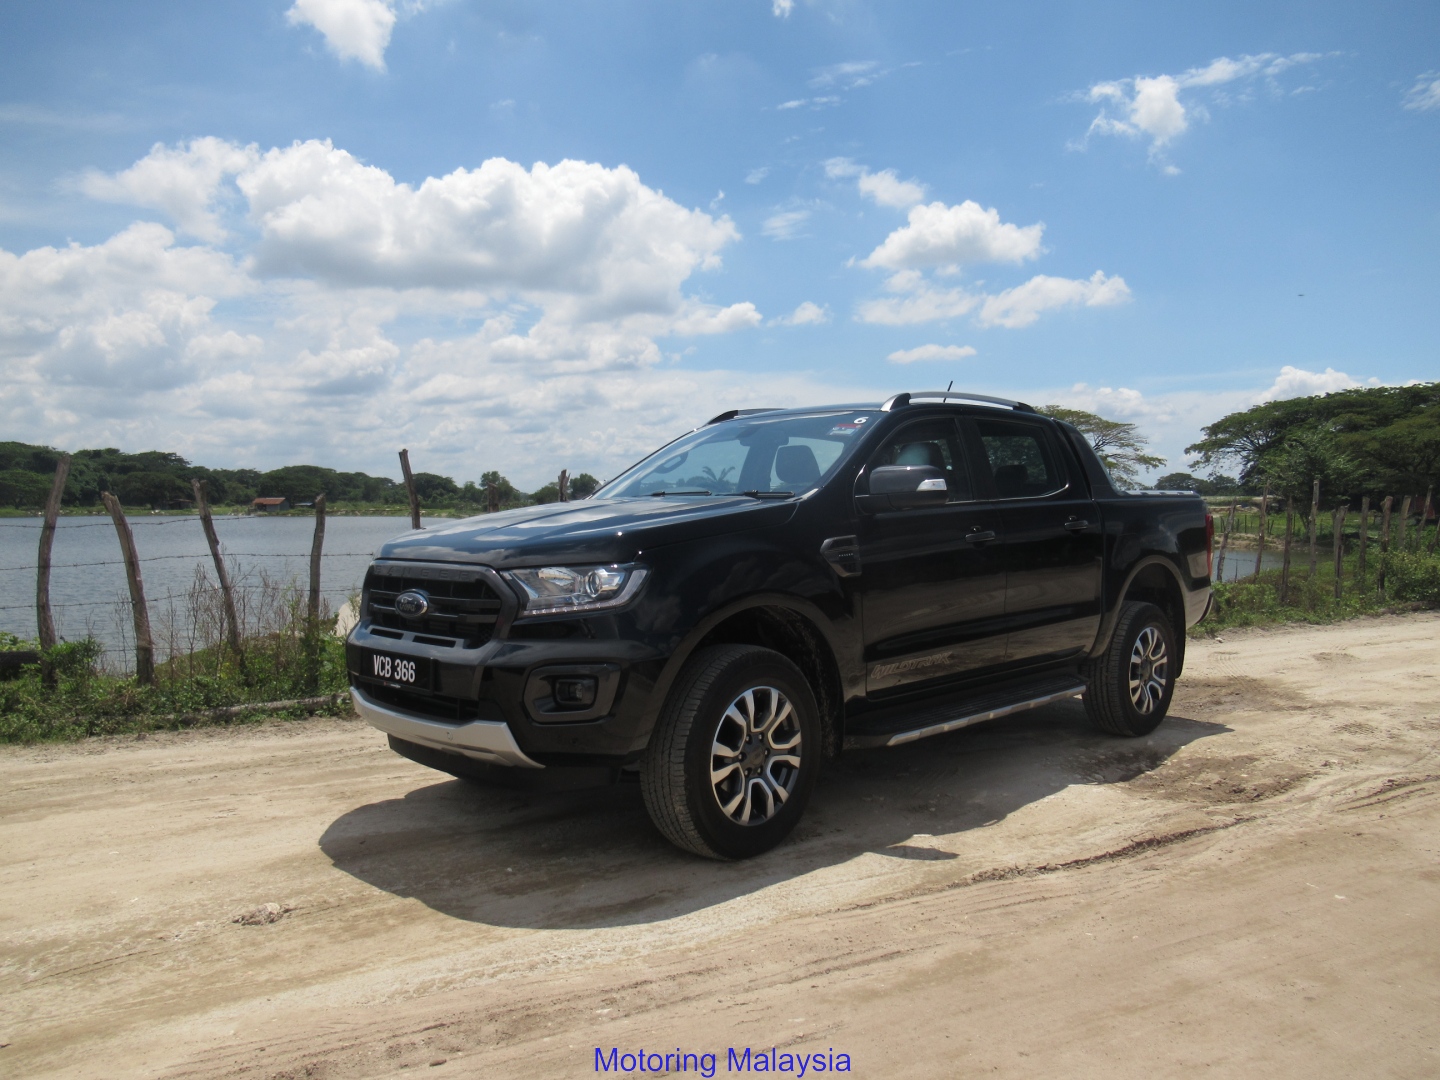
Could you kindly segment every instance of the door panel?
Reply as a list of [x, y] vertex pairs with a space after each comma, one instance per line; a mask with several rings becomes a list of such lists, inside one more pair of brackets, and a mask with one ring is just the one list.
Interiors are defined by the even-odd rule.
[[1089, 648], [1098, 630], [1101, 612], [1100, 593], [1103, 546], [1098, 510], [1076, 477], [1071, 477], [1068, 463], [1046, 426], [1007, 419], [975, 418], [972, 429], [978, 440], [975, 455], [989, 471], [1004, 532], [1003, 553], [1006, 573], [1007, 661], [1016, 664], [1071, 657]]
[[872, 458], [867, 469], [890, 464], [928, 464], [943, 470], [953, 502], [940, 507], [862, 514], [858, 529], [862, 571], [859, 581], [863, 608], [867, 693], [881, 693], [928, 681], [972, 673], [1004, 662], [1005, 575], [1001, 545], [1001, 520], [993, 504], [973, 501], [973, 481], [953, 419], [946, 418], [906, 424]]

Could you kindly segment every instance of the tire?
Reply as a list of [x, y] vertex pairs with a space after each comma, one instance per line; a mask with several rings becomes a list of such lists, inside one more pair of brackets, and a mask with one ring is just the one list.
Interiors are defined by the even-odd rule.
[[809, 799], [819, 769], [822, 744], [819, 716], [812, 691], [799, 669], [783, 655], [760, 647], [727, 645], [697, 651], [682, 670], [661, 713], [641, 763], [640, 778], [646, 808], [659, 831], [677, 847], [712, 859], [733, 860], [756, 856], [778, 845], [796, 825]]
[[1095, 727], [1109, 734], [1130, 737], [1144, 736], [1154, 731], [1167, 714], [1174, 691], [1178, 657], [1174, 630], [1166, 614], [1154, 604], [1131, 601], [1123, 603], [1111, 641], [1104, 653], [1087, 665], [1084, 675], [1087, 685], [1084, 701], [1086, 712]]

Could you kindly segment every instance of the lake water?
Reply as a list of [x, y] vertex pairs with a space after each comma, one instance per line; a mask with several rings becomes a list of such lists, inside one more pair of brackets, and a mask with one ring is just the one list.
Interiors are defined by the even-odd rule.
[[[53, 544], [50, 593], [59, 636], [70, 641], [93, 635], [107, 647], [107, 662], [125, 664], [131, 627], [128, 593], [117, 535], [109, 516], [61, 517]], [[216, 529], [237, 589], [259, 590], [263, 579], [281, 583], [295, 582], [308, 589], [309, 555], [315, 523], [312, 517], [267, 517], [255, 515], [215, 517]], [[153, 624], [169, 609], [182, 610], [198, 566], [213, 580], [213, 565], [198, 517], [149, 515], [130, 518]], [[361, 587], [366, 570], [379, 544], [409, 529], [408, 518], [395, 516], [327, 516], [321, 580], [323, 595], [335, 610]], [[0, 628], [32, 639], [35, 635], [35, 572], [41, 523], [38, 518], [0, 519]], [[157, 629], [157, 652], [165, 652]]]
[[[1216, 555], [1218, 575], [1223, 581], [1228, 583], [1247, 578], [1253, 575], [1255, 567], [1255, 550], [1227, 551], [1222, 565], [1219, 564], [1218, 547]], [[1267, 548], [1262, 554], [1262, 570], [1279, 569], [1283, 561], [1283, 555], [1272, 546], [1271, 542], [1267, 538]], [[1308, 546], [1303, 553], [1292, 545], [1292, 566], [1303, 557], [1308, 567]], [[1321, 555], [1322, 560], [1328, 556], [1328, 547]]]

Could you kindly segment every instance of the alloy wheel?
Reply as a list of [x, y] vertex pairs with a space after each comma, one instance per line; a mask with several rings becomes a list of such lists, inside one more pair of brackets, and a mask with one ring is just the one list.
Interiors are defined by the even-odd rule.
[[1132, 649], [1129, 666], [1129, 692], [1133, 706], [1140, 715], [1145, 716], [1152, 714], [1164, 698], [1168, 681], [1168, 651], [1164, 637], [1158, 628], [1152, 625], [1141, 630]]
[[774, 687], [762, 686], [748, 689], [735, 698], [722, 715], [712, 742], [710, 775], [713, 791], [722, 813], [740, 825], [758, 825], [773, 818], [793, 792], [800, 772], [802, 740], [799, 716], [786, 695]]

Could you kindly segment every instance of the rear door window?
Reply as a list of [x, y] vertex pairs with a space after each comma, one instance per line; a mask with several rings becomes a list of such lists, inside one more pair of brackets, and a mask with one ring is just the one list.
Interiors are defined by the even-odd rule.
[[986, 456], [997, 497], [1001, 499], [1037, 498], [1056, 493], [1068, 485], [1047, 431], [1038, 425], [1015, 421], [978, 418], [974, 422]]

